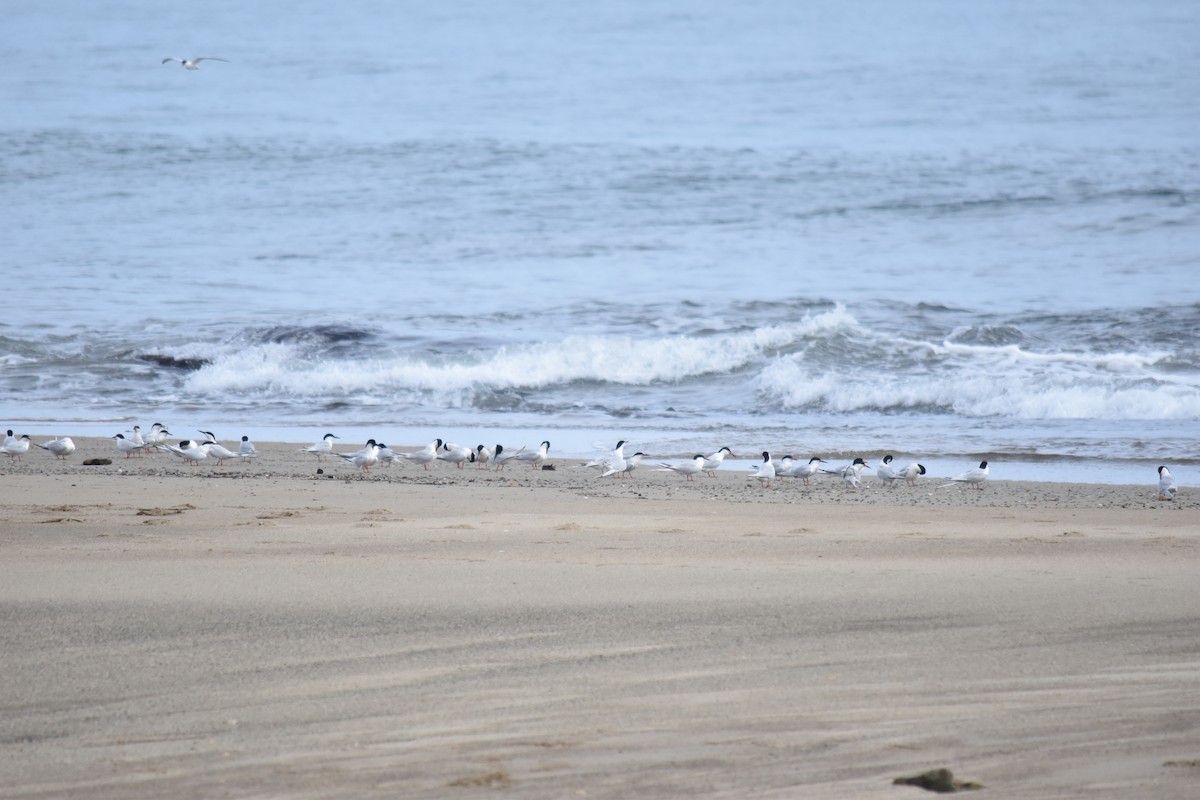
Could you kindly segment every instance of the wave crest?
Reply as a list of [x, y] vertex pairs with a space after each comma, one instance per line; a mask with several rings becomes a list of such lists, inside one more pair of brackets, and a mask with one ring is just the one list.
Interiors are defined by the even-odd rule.
[[762, 401], [783, 410], [926, 412], [952, 414], [969, 418], [996, 417], [1022, 419], [1200, 419], [1200, 389], [1193, 375], [1170, 375], [1156, 368], [1161, 361], [1158, 355], [1108, 354], [1098, 355], [1029, 353], [1013, 345], [995, 346], [948, 344], [918, 346], [928, 354], [923, 366], [910, 368], [903, 376], [865, 370], [820, 370], [799, 354], [775, 361], [762, 370], [755, 385]]
[[558, 342], [543, 342], [452, 356], [397, 354], [375, 358], [329, 358], [310, 352], [306, 338], [272, 336], [273, 341], [232, 348], [188, 378], [188, 389], [198, 393], [285, 394], [294, 397], [324, 398], [331, 395], [392, 393], [433, 396], [450, 405], [469, 404], [476, 393], [537, 390], [582, 383], [621, 386], [667, 385], [705, 376], [734, 374], [756, 368], [767, 356], [796, 347], [797, 343], [855, 327], [857, 323], [842, 307], [805, 317], [797, 323], [768, 326], [711, 336], [676, 336], [639, 339], [628, 336], [572, 335]]

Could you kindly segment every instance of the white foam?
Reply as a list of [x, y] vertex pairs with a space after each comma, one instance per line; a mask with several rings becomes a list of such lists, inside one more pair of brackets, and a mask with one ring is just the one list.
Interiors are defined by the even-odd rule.
[[627, 336], [569, 336], [561, 341], [501, 347], [493, 351], [479, 351], [454, 359], [400, 355], [364, 360], [307, 357], [300, 345], [264, 344], [229, 350], [187, 378], [190, 391], [208, 394], [282, 393], [294, 397], [323, 397], [354, 393], [407, 392], [433, 394], [444, 402], [459, 403], [470, 392], [485, 390], [534, 389], [583, 382], [636, 386], [677, 383], [697, 376], [724, 375], [759, 365], [771, 352], [794, 345], [799, 341], [857, 325], [843, 307], [807, 317], [794, 324], [768, 326], [713, 336], [677, 336], [637, 339]]
[[[1000, 417], [1018, 419], [1200, 419], [1200, 393], [1195, 385], [1168, 376], [1147, 374], [1155, 359], [1139, 357], [1013, 358], [1006, 361], [968, 362], [917, 374], [911, 372], [896, 376], [850, 369], [815, 375], [802, 357], [792, 356], [769, 364], [760, 374], [755, 386], [768, 403], [777, 403], [784, 409], [818, 408], [835, 411], [940, 410], [966, 417]], [[1113, 364], [1127, 367], [1120, 370], [1110, 369]]]

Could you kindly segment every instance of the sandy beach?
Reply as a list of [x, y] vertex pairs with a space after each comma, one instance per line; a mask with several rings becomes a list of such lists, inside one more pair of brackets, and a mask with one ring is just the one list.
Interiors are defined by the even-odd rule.
[[[986, 787], [982, 796], [1024, 798], [1194, 798], [1200, 794], [1200, 495], [1183, 488], [1175, 502], [1158, 502], [1153, 487], [991, 482], [981, 492], [929, 478], [914, 489], [868, 484], [856, 494], [833, 479], [763, 488], [738, 471], [690, 481], [643, 466], [628, 480], [603, 479], [576, 463], [551, 458], [554, 471], [377, 467], [368, 475], [300, 453], [298, 444], [261, 443], [255, 462], [192, 466], [163, 454], [123, 460], [106, 440], [77, 440], [81, 451], [62, 463], [39, 451], [0, 467], [0, 705], [0, 796], [8, 798], [660, 797], [791, 798], [918, 798], [928, 794], [892, 780], [939, 766]], [[83, 467], [81, 457], [112, 457], [108, 466]]]

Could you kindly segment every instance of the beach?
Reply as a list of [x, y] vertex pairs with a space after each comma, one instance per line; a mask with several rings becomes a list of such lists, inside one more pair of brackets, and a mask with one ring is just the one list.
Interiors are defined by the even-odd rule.
[[[941, 783], [1003, 798], [1200, 798], [1200, 295], [1194, 290], [1200, 226], [1200, 5], [1168, 0], [944, 3], [697, 2], [332, 4], [318, 0], [121, 5], [65, 0], [23, 4], [7, 16], [0, 96], [0, 175], [9, 299], [0, 322], [0, 392], [13, 445], [0, 448], [0, 799], [327, 798], [915, 798], [924, 790], [895, 780], [946, 769]], [[545, 469], [403, 464], [364, 470], [302, 451], [324, 434], [347, 454], [372, 437], [409, 452], [434, 439], [551, 447]], [[162, 451], [127, 457], [115, 441], [169, 426], [168, 442], [201, 436], [258, 443], [256, 460], [190, 463]], [[764, 451], [839, 464], [869, 458], [859, 491], [837, 476], [758, 482], [747, 473]], [[649, 455], [629, 478], [602, 477], [584, 462], [620, 438]], [[735, 454], [711, 477], [655, 470], [725, 447]], [[928, 468], [915, 485], [879, 480], [884, 454]], [[67, 434], [80, 448], [62, 461], [20, 442]], [[1157, 466], [1170, 465], [1180, 493], [1158, 499]], [[991, 470], [982, 486], [948, 481], [986, 461]]]
[[[912, 490], [873, 482], [856, 494], [832, 478], [765, 489], [739, 471], [691, 481], [643, 466], [628, 480], [601, 479], [578, 463], [552, 459], [553, 470], [394, 466], [363, 473], [301, 453], [297, 444], [260, 442], [255, 462], [191, 466], [162, 454], [89, 467], [36, 453], [1, 469], [0, 652], [0, 784], [9, 798], [323, 797], [920, 797], [922, 789], [892, 784], [895, 778], [943, 766], [997, 798], [1193, 798], [1200, 787], [1200, 647], [1195, 636], [1199, 505], [1185, 487], [1174, 502], [1158, 502], [1153, 487], [988, 482], [981, 492], [929, 478]], [[90, 456], [112, 443], [78, 440]]]

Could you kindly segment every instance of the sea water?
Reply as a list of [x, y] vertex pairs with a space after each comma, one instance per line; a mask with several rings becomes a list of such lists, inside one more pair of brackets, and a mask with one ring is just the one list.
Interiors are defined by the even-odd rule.
[[[6, 298], [0, 321], [0, 415], [18, 433], [107, 435], [160, 420], [185, 439], [200, 427], [226, 437], [313, 441], [329, 430], [356, 445], [368, 436], [400, 444], [442, 439], [510, 446], [552, 440], [552, 454], [583, 456], [620, 438], [654, 456], [677, 457], [728, 446], [747, 459], [764, 449], [778, 454], [914, 458], [947, 475], [987, 457], [996, 477], [1152, 483], [1157, 463], [1172, 463], [1182, 485], [1200, 461], [1200, 52], [1200, 6], [1189, 2], [907, 2], [615, 0], [607, 3], [325, 3], [306, 0], [115, 5], [49, 0], [10, 11], [0, 79], [0, 267]], [[162, 57], [221, 56], [190, 72]]]

